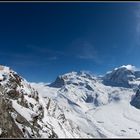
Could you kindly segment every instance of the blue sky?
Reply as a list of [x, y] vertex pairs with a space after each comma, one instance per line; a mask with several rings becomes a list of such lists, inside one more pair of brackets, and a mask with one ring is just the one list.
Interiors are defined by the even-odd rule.
[[56, 76], [67, 72], [83, 70], [90, 71], [95, 74], [103, 74], [115, 67], [130, 64], [140, 67], [139, 59], [140, 57], [140, 2], [110, 3], [108, 2], [104, 3], [86, 2], [82, 3], [78, 3], [0, 3], [0, 63], [3, 65], [9, 66], [29, 81], [40, 82], [47, 82], [55, 80]]

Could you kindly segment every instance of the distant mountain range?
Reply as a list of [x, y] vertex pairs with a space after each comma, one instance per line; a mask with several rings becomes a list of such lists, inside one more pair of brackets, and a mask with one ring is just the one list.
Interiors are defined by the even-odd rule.
[[106, 73], [104, 76], [100, 77], [84, 72], [72, 72], [62, 75], [58, 76], [54, 82], [50, 84], [40, 83], [29, 83], [22, 77], [10, 68], [5, 66], [0, 66], [0, 134], [0, 138], [135, 138], [140, 138], [140, 71], [135, 68], [136, 67], [129, 65], [125, 65], [127, 66], [122, 66], [111, 71]]

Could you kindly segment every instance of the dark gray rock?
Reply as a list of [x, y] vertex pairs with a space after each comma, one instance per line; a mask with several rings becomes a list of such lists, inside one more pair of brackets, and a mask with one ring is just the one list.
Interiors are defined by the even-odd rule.
[[22, 132], [21, 131], [15, 123], [12, 117], [11, 116], [10, 111], [12, 110], [9, 110], [9, 103], [11, 102], [7, 102], [4, 97], [0, 96], [0, 121], [1, 119], [0, 123], [0, 127], [2, 130], [2, 134], [0, 136], [2, 138], [22, 138], [24, 137]]
[[138, 89], [135, 95], [132, 99], [130, 103], [130, 104], [138, 109], [140, 109], [140, 90]]
[[103, 78], [103, 84], [111, 86], [123, 87], [130, 88], [131, 86], [129, 83], [129, 81], [133, 81], [131, 80], [135, 79], [135, 73], [130, 70], [126, 69], [128, 68], [122, 67], [120, 68], [119, 68], [115, 70], [114, 70], [110, 73], [106, 74]]
[[63, 86], [64, 86], [65, 83], [63, 78], [60, 76], [58, 76], [55, 81], [55, 82], [52, 83], [48, 86], [52, 87], [61, 88]]

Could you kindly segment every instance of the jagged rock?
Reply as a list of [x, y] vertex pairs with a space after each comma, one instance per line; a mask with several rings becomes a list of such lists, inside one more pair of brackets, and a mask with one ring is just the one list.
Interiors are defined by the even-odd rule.
[[91, 86], [87, 84], [86, 87], [88, 90], [94, 91], [92, 87]]
[[18, 99], [20, 94], [18, 91], [15, 90], [11, 90], [7, 92], [7, 94], [10, 98], [14, 99]]
[[23, 118], [22, 116], [18, 114], [16, 118], [16, 121], [21, 124], [24, 124], [25, 122], [24, 116]]
[[131, 105], [139, 109], [140, 109], [140, 90], [138, 89], [135, 95], [132, 99], [130, 103]]
[[48, 86], [53, 87], [60, 88], [61, 87], [65, 84], [64, 79], [66, 79], [66, 76], [63, 80], [63, 77], [59, 76], [58, 76], [55, 81], [56, 82], [54, 82]]
[[7, 106], [9, 106], [4, 97], [0, 96], [0, 115], [1, 113], [0, 118], [1, 121], [0, 122], [0, 127], [2, 130], [2, 132], [0, 136], [2, 138], [23, 138], [23, 135], [21, 131], [15, 123], [13, 119], [10, 114], [10, 111], [8, 109], [9, 107]]
[[[0, 72], [5, 74], [5, 81], [2, 80], [0, 83], [0, 126], [1, 132], [0, 137], [5, 138], [40, 138], [43, 131], [42, 129], [45, 129], [45, 134], [46, 138], [50, 138], [49, 137], [53, 138], [57, 137], [57, 136], [51, 127], [49, 128], [45, 128], [44, 124], [47, 123], [42, 120], [44, 116], [44, 108], [41, 104], [40, 105], [38, 92], [31, 87], [29, 83], [22, 78], [16, 73], [7, 67], [3, 67], [3, 70]], [[31, 116], [32, 113], [38, 114], [36, 116], [32, 117]], [[32, 98], [29, 101], [28, 98]]]
[[125, 67], [119, 67], [121, 68], [117, 68], [113, 70], [113, 71], [106, 74], [103, 78], [103, 83], [106, 85], [114, 86], [123, 87], [129, 88], [131, 87], [129, 83], [129, 81], [133, 81], [134, 78], [135, 80], [135, 73], [131, 70], [130, 70]]
[[[102, 126], [98, 127], [98, 123], [104, 123], [106, 126], [105, 121], [97, 121], [96, 118], [91, 118], [95, 115], [94, 113], [102, 111], [102, 106], [107, 105], [112, 102], [117, 101], [115, 105], [120, 101], [123, 96], [120, 96], [120, 92], [121, 93], [125, 94], [126, 91], [131, 92], [123, 88], [118, 87], [113, 91], [109, 85], [109, 87], [102, 84], [102, 79], [99, 80], [90, 75], [84, 73], [78, 74], [75, 72], [69, 73], [58, 77], [56, 81], [53, 83], [51, 88], [46, 86], [47, 90], [45, 88], [45, 97], [42, 97], [39, 91], [35, 90], [27, 81], [22, 78], [12, 70], [8, 71], [8, 69], [5, 73], [5, 81], [0, 81], [0, 123], [0, 137], [9, 138], [59, 138], [63, 136], [65, 138], [69, 137], [74, 138], [84, 138], [82, 137], [90, 138], [95, 136], [106, 137], [106, 134], [108, 134], [108, 131], [102, 130]], [[114, 77], [109, 79], [114, 81], [121, 80], [119, 83], [129, 81], [133, 81], [135, 73], [128, 71], [124, 73], [129, 75], [122, 77], [117, 73], [115, 79]], [[133, 101], [138, 103], [137, 105], [139, 106], [139, 101], [140, 91], [137, 91], [135, 97], [131, 103], [133, 105]], [[51, 94], [51, 97], [48, 97], [48, 94]], [[91, 126], [92, 128], [89, 132], [88, 128], [90, 129]], [[52, 87], [59, 87], [58, 89]], [[139, 76], [137, 72], [137, 77]], [[93, 114], [93, 116], [89, 116]], [[100, 118], [100, 114], [98, 117]], [[111, 105], [114, 106], [114, 104]]]
[[93, 99], [92, 95], [87, 95], [87, 97], [85, 101], [85, 102], [90, 103], [92, 103], [94, 101], [94, 97]]

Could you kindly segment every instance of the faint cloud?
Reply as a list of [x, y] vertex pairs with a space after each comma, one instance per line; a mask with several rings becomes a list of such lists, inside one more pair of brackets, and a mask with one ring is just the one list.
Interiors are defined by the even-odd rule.
[[73, 43], [73, 47], [75, 47], [75, 51], [74, 54], [76, 58], [81, 59], [90, 60], [94, 61], [94, 62], [99, 64], [103, 62], [102, 61], [99, 56], [99, 54], [96, 48], [90, 43], [84, 40], [80, 39], [79, 39], [74, 42], [76, 43]]
[[96, 59], [97, 57], [97, 52], [93, 46], [92, 46], [88, 43], [84, 43], [82, 47], [81, 46], [81, 51], [77, 56], [78, 58], [83, 59]]
[[140, 43], [140, 4], [138, 4], [135, 11], [134, 11], [136, 19], [136, 39], [139, 45]]
[[47, 59], [52, 60], [57, 60], [59, 58], [55, 56], [54, 57], [50, 57]]
[[130, 45], [131, 46], [126, 49], [126, 53], [127, 55], [131, 55], [133, 52], [134, 54], [139, 51], [140, 41], [140, 5], [138, 2], [135, 9], [133, 12], [134, 20], [135, 18], [134, 25], [132, 26], [136, 26], [134, 28], [134, 42]]
[[21, 52], [0, 52], [0, 57], [5, 58], [10, 58], [7, 60], [8, 59], [4, 60], [4, 61], [9, 64], [17, 66], [23, 66], [21, 67], [26, 66], [44, 66], [49, 65], [47, 64], [51, 61], [54, 61], [58, 59], [60, 57], [56, 56], [52, 55], [53, 56], [49, 55], [42, 55], [38, 53], [39, 54], [29, 51], [25, 53]]
[[17, 61], [14, 60], [10, 62], [12, 62], [12, 65], [24, 67], [26, 66], [30, 67], [34, 66], [38, 66], [39, 67], [40, 66], [44, 66], [48, 64], [48, 62], [40, 61], [27, 60]]
[[49, 54], [52, 55], [50, 54], [60, 55], [64, 55], [64, 52], [56, 50], [54, 50], [47, 47], [49, 46], [40, 46], [28, 44], [27, 46], [26, 44], [26, 48], [27, 48], [35, 52], [41, 53], [44, 54]]
[[14, 58], [18, 60], [19, 59], [25, 59], [23, 60], [28, 59], [32, 58], [32, 55], [30, 54], [18, 53], [19, 52], [14, 53], [16, 52], [0, 52], [0, 56], [12, 58]]
[[46, 59], [47, 61], [58, 60], [60, 57], [65, 55], [66, 54], [62, 51], [55, 50], [50, 48], [47, 47], [49, 46], [40, 46], [28, 44], [27, 46], [26, 44], [26, 47], [27, 49], [35, 54], [37, 54], [37, 55], [42, 57]]
[[93, 76], [94, 75], [92, 71], [88, 70], [81, 70], [80, 72], [92, 75]]

